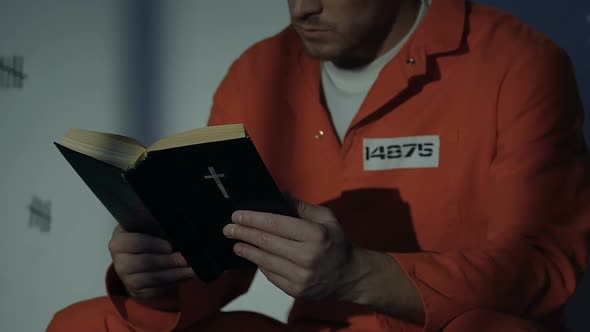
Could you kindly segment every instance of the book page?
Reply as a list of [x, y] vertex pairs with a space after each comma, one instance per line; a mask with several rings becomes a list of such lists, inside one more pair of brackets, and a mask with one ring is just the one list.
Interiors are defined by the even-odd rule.
[[247, 137], [247, 134], [243, 124], [231, 124], [227, 125], [213, 126], [195, 129], [180, 133], [163, 139], [156, 142], [147, 149], [148, 151], [154, 151], [190, 145], [240, 138]]
[[73, 150], [88, 156], [107, 163], [124, 170], [132, 166], [145, 155], [146, 149], [140, 142], [131, 138], [125, 136], [107, 133], [83, 130], [79, 129], [70, 129], [63, 138], [61, 144]]

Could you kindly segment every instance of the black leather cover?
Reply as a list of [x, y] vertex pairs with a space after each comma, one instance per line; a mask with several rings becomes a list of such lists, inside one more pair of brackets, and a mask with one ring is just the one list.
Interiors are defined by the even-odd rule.
[[58, 149], [69, 163], [90, 189], [124, 229], [130, 232], [140, 232], [155, 235], [160, 237], [163, 233], [158, 223], [140, 198], [122, 175], [122, 170], [114, 166], [87, 156], [70, 149], [58, 143], [55, 143]]
[[[225, 270], [251, 266], [249, 262], [235, 255], [232, 248], [236, 241], [225, 238], [222, 233], [223, 226], [231, 222], [231, 214], [238, 209], [262, 211], [295, 216], [295, 212], [283, 197], [249, 138], [231, 140], [201, 144], [149, 152], [146, 158], [133, 168], [126, 171], [121, 178], [121, 170], [64, 148], [72, 152], [62, 152], [97, 196], [115, 217], [128, 219], [134, 213], [124, 209], [128, 206], [142, 204], [157, 221], [165, 236], [186, 258], [197, 275], [205, 282], [213, 281], [221, 275]], [[225, 197], [215, 179], [205, 177], [211, 175], [210, 166], [214, 169], [229, 198]], [[99, 167], [89, 164], [104, 164]]]

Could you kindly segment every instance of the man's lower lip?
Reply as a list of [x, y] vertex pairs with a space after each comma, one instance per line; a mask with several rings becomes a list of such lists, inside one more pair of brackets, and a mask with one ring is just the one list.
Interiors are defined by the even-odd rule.
[[323, 39], [329, 36], [331, 32], [327, 30], [314, 30], [302, 29], [302, 34], [305, 38], [312, 39]]

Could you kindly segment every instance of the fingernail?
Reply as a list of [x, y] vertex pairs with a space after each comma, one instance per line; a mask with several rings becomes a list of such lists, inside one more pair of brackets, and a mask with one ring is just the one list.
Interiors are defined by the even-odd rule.
[[242, 249], [240, 245], [239, 244], [235, 244], [233, 249], [234, 253], [238, 256], [242, 256]]
[[241, 211], [235, 211], [232, 215], [231, 220], [236, 223], [239, 223], [242, 219], [242, 215]]
[[228, 238], [232, 238], [233, 236], [234, 228], [233, 226], [228, 224], [223, 229], [223, 234]]
[[195, 275], [195, 274], [194, 270], [190, 267], [186, 268], [185, 268], [184, 272], [185, 272], [187, 277], [194, 277]]
[[188, 262], [187, 261], [182, 254], [178, 252], [177, 255], [178, 253], [178, 258], [181, 263], [181, 264], [186, 265], [188, 265]]
[[179, 265], [179, 266], [188, 265], [188, 264], [186, 260], [182, 255], [180, 252], [174, 252], [171, 254], [171, 258], [175, 261], [175, 263]]

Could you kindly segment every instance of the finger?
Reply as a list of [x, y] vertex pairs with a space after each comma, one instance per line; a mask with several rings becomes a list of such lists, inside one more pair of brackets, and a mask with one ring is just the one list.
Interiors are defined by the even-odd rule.
[[301, 242], [295, 241], [277, 236], [263, 231], [234, 224], [229, 224], [224, 227], [223, 232], [226, 237], [251, 244], [269, 253], [289, 260], [297, 264], [301, 263], [302, 253], [304, 249]]
[[184, 281], [195, 277], [194, 271], [190, 268], [174, 268], [176, 269], [171, 269], [153, 272], [147, 272], [131, 274], [120, 277], [127, 288], [134, 292], [147, 288], [156, 288], [167, 287], [182, 281]]
[[237, 243], [234, 247], [234, 251], [237, 255], [246, 259], [256, 264], [259, 268], [267, 270], [283, 277], [289, 280], [295, 281], [305, 279], [306, 271], [301, 267], [286, 259], [269, 253], [246, 243]]
[[300, 291], [295, 284], [286, 278], [278, 274], [272, 272], [268, 270], [261, 268], [260, 270], [270, 282], [287, 294], [293, 297], [297, 297]]
[[114, 236], [109, 243], [109, 250], [113, 253], [130, 253], [141, 254], [145, 253], [160, 254], [171, 254], [173, 251], [172, 245], [168, 241], [146, 234], [121, 232]]
[[142, 300], [147, 300], [168, 295], [169, 295], [173, 288], [172, 286], [168, 287], [163, 287], [145, 288], [137, 290], [131, 291], [133, 290], [128, 290], [131, 296], [137, 299]]
[[310, 204], [292, 197], [291, 199], [294, 203], [296, 208], [299, 215], [302, 219], [314, 222], [323, 224], [328, 223], [333, 223], [337, 220], [333, 213], [329, 208], [321, 206]]
[[189, 267], [188, 263], [180, 253], [177, 252], [172, 254], [132, 254], [122, 253], [114, 256], [113, 263], [115, 269], [119, 275], [130, 274], [145, 272], [150, 272], [171, 269]]
[[252, 211], [236, 211], [232, 216], [232, 221], [235, 223], [246, 227], [253, 228], [267, 232], [277, 236], [297, 241], [306, 241], [306, 234], [316, 231], [317, 224], [315, 225], [311, 222], [304, 220], [276, 214]]
[[112, 233], [113, 236], [120, 233], [126, 232], [120, 224], [117, 224], [117, 225], [114, 229]]

